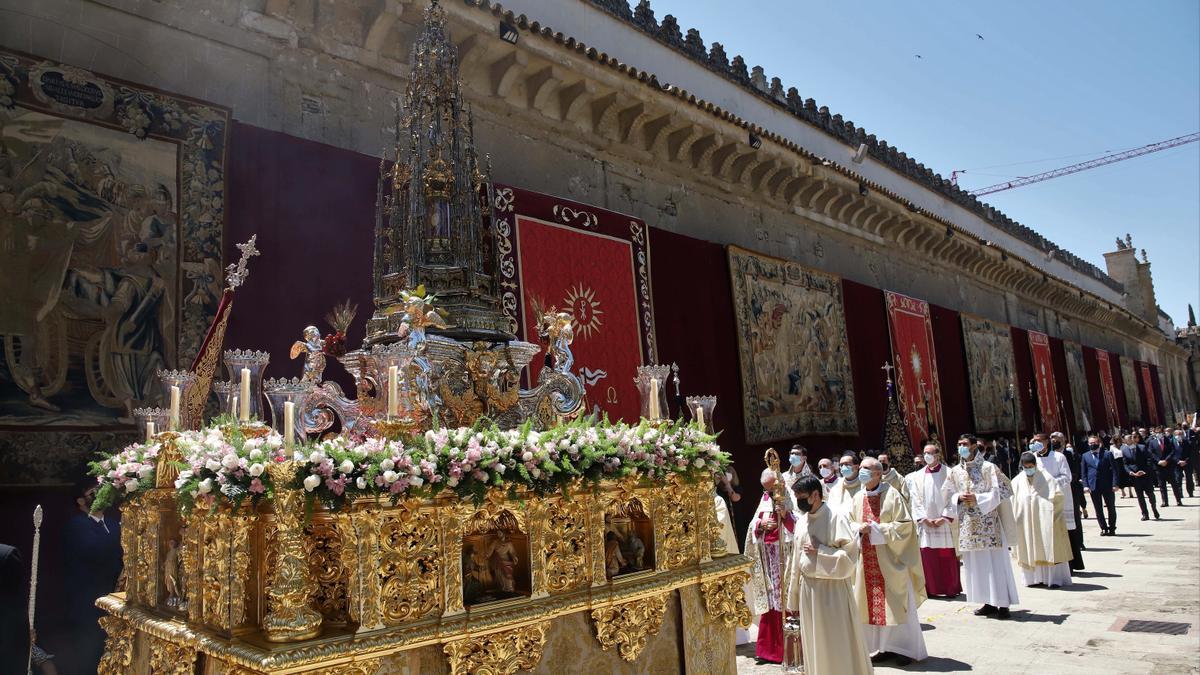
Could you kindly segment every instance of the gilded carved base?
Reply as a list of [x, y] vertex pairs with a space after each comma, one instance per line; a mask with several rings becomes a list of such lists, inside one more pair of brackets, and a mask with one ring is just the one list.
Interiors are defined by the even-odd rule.
[[116, 616], [103, 616], [99, 618], [100, 627], [106, 634], [105, 650], [97, 669], [98, 675], [123, 675], [129, 671], [132, 663], [135, 629], [132, 624]]
[[750, 577], [745, 571], [702, 582], [701, 591], [707, 611], [713, 620], [719, 621], [730, 627], [740, 626], [744, 627], [749, 626], [752, 621], [751, 613], [746, 604], [743, 586]]
[[451, 675], [512, 675], [518, 671], [534, 670], [541, 659], [550, 622], [544, 621], [515, 629], [451, 642], [444, 645], [444, 651], [449, 661]]
[[186, 645], [151, 636], [147, 640], [150, 654], [149, 659], [150, 672], [156, 675], [190, 675], [194, 674], [197, 654], [194, 649]]
[[637, 660], [647, 643], [648, 637], [656, 633], [661, 626], [668, 596], [668, 592], [592, 611], [592, 618], [595, 624], [597, 638], [605, 650], [615, 645], [623, 659], [630, 662]]

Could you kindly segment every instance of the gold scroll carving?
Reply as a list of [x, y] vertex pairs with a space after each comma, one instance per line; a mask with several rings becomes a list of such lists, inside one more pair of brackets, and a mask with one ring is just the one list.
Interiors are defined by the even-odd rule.
[[710, 617], [715, 621], [719, 621], [730, 627], [737, 626], [748, 626], [753, 619], [745, 601], [743, 586], [750, 576], [744, 572], [739, 572], [714, 579], [702, 581], [701, 594], [704, 598], [706, 608]]
[[123, 675], [129, 672], [132, 661], [135, 630], [132, 624], [118, 617], [109, 615], [99, 617], [99, 623], [101, 628], [106, 634], [105, 650], [97, 668], [98, 675]]
[[695, 500], [679, 499], [679, 494], [691, 492], [691, 488], [672, 478], [666, 488], [656, 493], [654, 501], [655, 505], [654, 524], [658, 568], [671, 570], [697, 563], [700, 556], [696, 539], [698, 522]]
[[451, 675], [511, 675], [519, 671], [533, 670], [541, 659], [550, 622], [543, 621], [514, 629], [450, 642], [444, 645], [443, 650], [449, 661]]
[[276, 532], [273, 548], [275, 563], [270, 569], [270, 581], [268, 589], [268, 612], [262, 621], [266, 639], [273, 642], [294, 642], [308, 639], [320, 634], [323, 616], [311, 606], [316, 587], [310, 575], [309, 562], [306, 556], [302, 524], [304, 495], [300, 490], [282, 488], [296, 472], [296, 461], [271, 463], [267, 469], [274, 485], [282, 486], [275, 491], [274, 502]]
[[311, 671], [307, 671], [302, 675], [375, 675], [380, 668], [382, 662], [382, 658], [370, 658], [321, 668]]
[[333, 520], [328, 518], [319, 520], [315, 519], [305, 529], [305, 549], [311, 574], [317, 585], [314, 601], [316, 607], [323, 615], [327, 624], [345, 624], [348, 620], [348, 601], [349, 571], [343, 562], [342, 551], [345, 544], [345, 539]]
[[358, 632], [373, 630], [384, 627], [378, 580], [377, 564], [379, 559], [381, 514], [378, 509], [369, 507], [346, 513], [336, 515], [337, 526], [348, 542], [342, 549], [342, 563], [349, 571], [349, 614], [351, 619], [359, 624]]
[[385, 516], [382, 521], [379, 547], [380, 555], [376, 563], [380, 580], [383, 623], [389, 627], [433, 615], [441, 607], [440, 583], [441, 570], [440, 549], [437, 520], [431, 512], [403, 504], [399, 509]]
[[620, 656], [626, 661], [631, 662], [636, 661], [645, 647], [650, 636], [657, 633], [661, 626], [669, 593], [664, 592], [656, 595], [604, 608], [593, 610], [591, 614], [595, 625], [598, 640], [605, 651], [616, 644]]
[[195, 672], [196, 651], [187, 645], [147, 635], [148, 640], [150, 672], [155, 675], [190, 675]]
[[[588, 530], [587, 507], [580, 495], [570, 501], [559, 496], [548, 503], [548, 516], [542, 529], [544, 558], [544, 570], [546, 589], [551, 593], [573, 590], [587, 584], [589, 577], [588, 557], [589, 543], [592, 533]], [[602, 528], [598, 528], [603, 537]]]
[[244, 623], [247, 615], [247, 602], [251, 554], [250, 550], [251, 530], [257, 517], [252, 512], [236, 514], [223, 510], [198, 518], [203, 530], [201, 537], [201, 582], [200, 587], [201, 615], [204, 622], [227, 633]]

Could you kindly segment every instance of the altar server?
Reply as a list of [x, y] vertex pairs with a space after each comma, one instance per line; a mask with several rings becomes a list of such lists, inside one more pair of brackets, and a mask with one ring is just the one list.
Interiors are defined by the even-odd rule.
[[850, 518], [852, 527], [859, 533], [861, 555], [857, 566], [855, 588], [867, 649], [875, 663], [894, 656], [900, 666], [928, 657], [916, 609], [926, 599], [925, 585], [916, 533], [907, 501], [900, 492], [884, 481], [882, 466], [876, 458], [865, 458], [860, 469], [862, 488], [853, 498]]
[[788, 611], [798, 615], [801, 628], [801, 641], [807, 675], [860, 675], [873, 672], [864, 642], [859, 610], [852, 585], [859, 557], [859, 537], [853, 532], [846, 515], [831, 509], [823, 499], [824, 490], [816, 477], [808, 476], [797, 479], [794, 488], [799, 516], [795, 531], [795, 546], [788, 566], [789, 576], [786, 604]]
[[954, 598], [962, 592], [956, 547], [957, 529], [955, 521], [956, 509], [943, 497], [942, 488], [950, 471], [942, 461], [939, 445], [930, 443], [925, 445], [922, 455], [924, 465], [906, 477], [909, 487], [910, 503], [913, 519], [917, 525], [921, 558], [928, 596]]
[[[776, 500], [772, 494], [777, 480], [775, 471], [765, 469], [760, 479], [764, 492], [747, 532], [744, 551], [754, 562], [751, 568], [751, 581], [754, 599], [753, 613], [759, 615], [756, 657], [765, 661], [781, 663], [783, 658], [782, 605], [781, 586], [784, 561], [789, 559], [793, 539], [791, 535], [796, 521], [781, 491]], [[783, 537], [782, 552], [780, 545], [781, 532]]]
[[840, 456], [838, 469], [840, 474], [838, 481], [830, 488], [827, 499], [830, 507], [843, 513], [848, 513], [854, 496], [861, 489], [859, 460], [855, 453], [849, 451]]
[[974, 436], [965, 433], [958, 441], [957, 451], [962, 461], [951, 470], [942, 487], [943, 498], [957, 510], [956, 522], [959, 529], [958, 548], [962, 556], [965, 589], [968, 602], [982, 602], [983, 606], [974, 611], [976, 615], [1008, 619], [1010, 606], [1019, 602], [1015, 580], [1007, 550], [1010, 538], [1006, 531], [1013, 529], [1010, 500], [1012, 496], [1011, 484], [995, 465], [984, 461]]
[[[1073, 480], [1072, 471], [1065, 455], [1053, 447], [1045, 434], [1039, 433], [1030, 440], [1028, 450], [1035, 455], [1038, 468], [1046, 471], [1056, 482], [1063, 495], [1063, 508], [1067, 542], [1072, 554], [1069, 565], [1072, 570], [1084, 570], [1082, 556], [1082, 532], [1078, 526], [1077, 514], [1071, 484]], [[1019, 473], [1013, 477], [1020, 477]]]
[[1044, 585], [1050, 587], [1068, 586], [1071, 582], [1070, 560], [1071, 552], [1066, 535], [1064, 492], [1047, 472], [1039, 468], [1034, 454], [1026, 451], [1021, 458], [1022, 472], [1012, 479], [1013, 495], [1012, 501], [1014, 518], [1017, 528], [1013, 551], [1026, 586]]

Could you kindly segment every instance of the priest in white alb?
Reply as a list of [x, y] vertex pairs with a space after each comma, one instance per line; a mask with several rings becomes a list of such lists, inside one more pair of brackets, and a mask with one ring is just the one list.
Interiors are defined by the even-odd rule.
[[806, 675], [861, 675], [874, 672], [864, 642], [859, 610], [853, 585], [859, 554], [859, 536], [852, 530], [846, 514], [831, 509], [823, 500], [824, 490], [820, 481], [811, 475], [795, 480], [793, 491], [799, 514], [794, 532], [795, 545], [787, 568], [789, 572], [786, 600], [788, 613], [797, 615], [801, 628], [801, 645]]
[[1022, 471], [1012, 479], [1013, 497], [1012, 507], [1018, 535], [1014, 542], [1013, 552], [1026, 586], [1043, 585], [1049, 587], [1061, 587], [1071, 585], [1071, 571], [1068, 563], [1072, 556], [1065, 524], [1064, 492], [1049, 473], [1038, 467], [1037, 459], [1033, 452], [1024, 452], [1021, 457]]
[[922, 566], [924, 571], [927, 596], [953, 598], [962, 593], [957, 547], [956, 509], [943, 497], [942, 488], [950, 472], [942, 460], [940, 447], [932, 442], [924, 446], [922, 454], [923, 466], [906, 476], [909, 487], [909, 499], [913, 520], [917, 525]]
[[1056, 442], [1062, 448], [1062, 436], [1056, 432], [1054, 441], [1044, 433], [1038, 433], [1030, 441], [1028, 450], [1036, 455], [1037, 467], [1047, 472], [1058, 485], [1063, 495], [1063, 503], [1064, 519], [1068, 546], [1073, 551], [1069, 567], [1080, 571], [1084, 568], [1082, 560], [1082, 541], [1077, 520], [1071, 484], [1073, 480], [1073, 474], [1065, 454], [1054, 447]]
[[862, 486], [859, 480], [860, 467], [857, 455], [852, 452], [845, 452], [838, 461], [838, 470], [841, 476], [828, 491], [827, 502], [830, 507], [843, 513], [849, 513], [854, 495], [860, 490]]
[[964, 585], [968, 602], [982, 602], [983, 606], [974, 611], [976, 615], [1009, 619], [1010, 606], [1019, 602], [1012, 564], [1007, 549], [1012, 538], [1008, 532], [1014, 529], [1009, 501], [1012, 496], [1011, 484], [995, 465], [983, 459], [977, 440], [969, 433], [959, 438], [957, 449], [961, 462], [952, 469], [942, 487], [943, 498], [956, 509], [956, 524], [959, 529], [958, 548], [962, 556]]
[[925, 585], [916, 532], [907, 501], [901, 493], [883, 480], [882, 464], [876, 459], [868, 457], [862, 461], [860, 469], [862, 488], [854, 497], [850, 514], [851, 526], [859, 533], [861, 552], [857, 569], [855, 587], [867, 649], [875, 663], [893, 657], [901, 667], [928, 657], [916, 609], [926, 600]]
[[777, 473], [765, 468], [760, 479], [764, 492], [746, 535], [744, 553], [753, 560], [750, 583], [754, 602], [750, 609], [759, 619], [755, 653], [758, 659], [781, 664], [784, 652], [781, 584], [783, 580], [784, 565], [789, 558], [793, 540], [792, 533], [795, 523], [790, 501], [781, 489], [777, 490]]

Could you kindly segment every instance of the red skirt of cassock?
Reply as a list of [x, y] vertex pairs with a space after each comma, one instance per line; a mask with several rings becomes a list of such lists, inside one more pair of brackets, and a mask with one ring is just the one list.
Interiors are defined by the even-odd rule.
[[962, 592], [960, 577], [959, 563], [954, 548], [921, 548], [920, 551], [925, 578], [927, 596], [955, 597]]
[[782, 663], [784, 652], [784, 642], [782, 630], [782, 614], [776, 610], [770, 610], [760, 616], [758, 627], [758, 633], [755, 653], [756, 657], [774, 663]]

